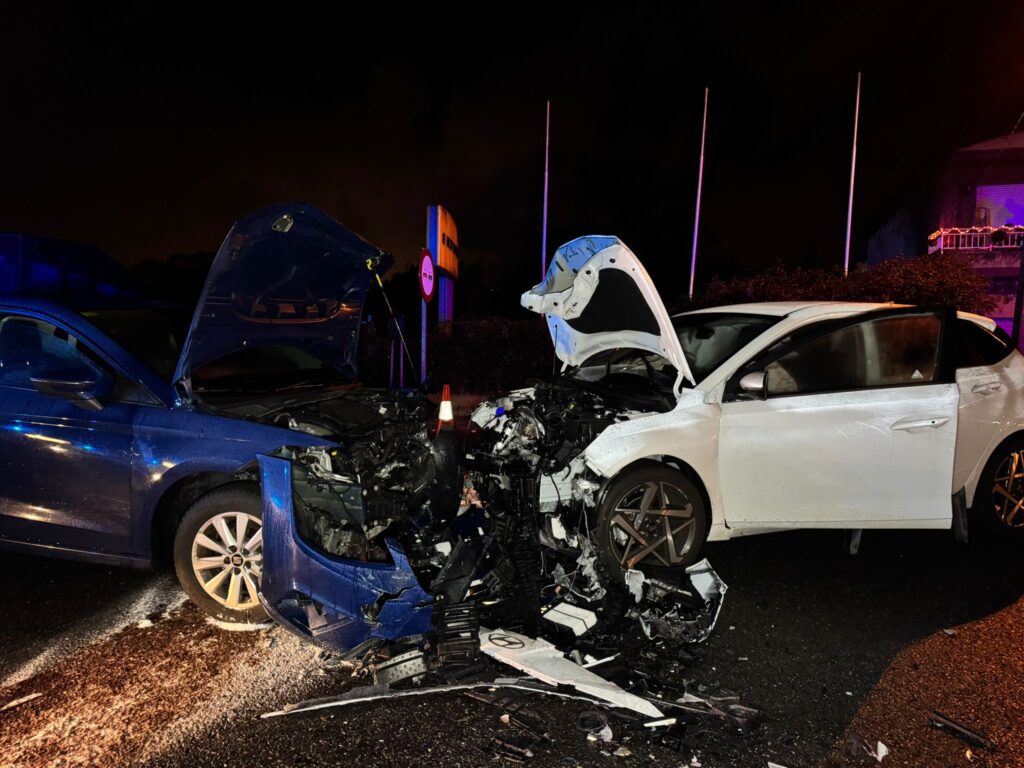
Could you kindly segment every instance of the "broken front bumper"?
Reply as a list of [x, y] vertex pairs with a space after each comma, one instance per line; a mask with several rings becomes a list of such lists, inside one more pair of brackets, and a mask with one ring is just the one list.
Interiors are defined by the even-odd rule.
[[263, 517], [264, 559], [260, 593], [261, 603], [273, 620], [331, 652], [348, 653], [375, 640], [389, 641], [430, 631], [433, 599], [420, 585], [400, 545], [390, 538], [386, 543], [393, 563], [368, 563], [333, 557], [315, 549], [301, 539], [296, 528], [292, 487], [292, 468], [290, 460], [268, 456], [259, 456], [263, 496]]

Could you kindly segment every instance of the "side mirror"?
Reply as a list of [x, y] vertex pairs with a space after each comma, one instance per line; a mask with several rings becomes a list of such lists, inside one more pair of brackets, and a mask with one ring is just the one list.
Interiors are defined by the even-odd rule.
[[100, 398], [109, 392], [111, 382], [108, 376], [100, 369], [82, 366], [78, 368], [48, 371], [31, 378], [31, 382], [37, 391], [45, 396], [60, 397], [86, 410], [97, 411], [102, 409]]
[[739, 384], [740, 389], [749, 394], [755, 394], [763, 397], [765, 393], [765, 387], [766, 375], [764, 371], [758, 371], [746, 374], [740, 379]]

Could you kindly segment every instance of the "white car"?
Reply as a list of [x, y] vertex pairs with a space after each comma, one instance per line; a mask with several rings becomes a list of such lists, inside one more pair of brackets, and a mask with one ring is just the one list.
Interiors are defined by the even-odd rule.
[[558, 249], [544, 282], [523, 295], [522, 305], [545, 316], [563, 373], [554, 383], [537, 385], [480, 406], [471, 419], [485, 439], [468, 454], [477, 486], [489, 503], [530, 505], [547, 518], [547, 545], [594, 546], [606, 567], [622, 574], [642, 566], [678, 566], [695, 562], [705, 541], [798, 528], [867, 529], [954, 529], [965, 539], [968, 513], [1008, 530], [1024, 530], [1024, 359], [992, 320], [950, 309], [859, 303], [793, 302], [741, 304], [670, 316], [638, 258], [616, 237], [591, 236], [574, 240]]

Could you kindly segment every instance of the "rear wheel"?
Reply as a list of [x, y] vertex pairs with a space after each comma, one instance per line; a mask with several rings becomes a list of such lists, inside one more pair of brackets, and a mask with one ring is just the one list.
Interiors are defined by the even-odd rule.
[[707, 534], [707, 514], [700, 491], [692, 481], [680, 472], [670, 467], [652, 462], [628, 471], [611, 483], [598, 512], [598, 533], [602, 560], [610, 572], [621, 578], [624, 571], [642, 566], [657, 568], [686, 567], [699, 559]]
[[262, 504], [258, 488], [251, 483], [238, 483], [213, 490], [196, 501], [185, 514], [177, 530], [174, 543], [174, 560], [176, 573], [183, 589], [190, 599], [211, 616], [228, 622], [241, 623], [264, 621], [267, 617], [257, 598], [262, 571]]
[[973, 510], [975, 518], [989, 531], [1005, 537], [1024, 537], [1024, 437], [1015, 437], [1002, 444], [989, 460], [979, 482]]

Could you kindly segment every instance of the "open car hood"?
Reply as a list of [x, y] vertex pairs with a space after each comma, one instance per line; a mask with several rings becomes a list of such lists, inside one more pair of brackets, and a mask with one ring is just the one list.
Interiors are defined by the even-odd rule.
[[[173, 380], [190, 391], [190, 376], [196, 368], [244, 348], [271, 345], [290, 345], [301, 349], [355, 377], [358, 334], [365, 299], [373, 275], [366, 260], [384, 258], [383, 252], [311, 205], [297, 202], [275, 204], [252, 212], [235, 223], [217, 253], [206, 280]], [[382, 273], [390, 263], [386, 260], [374, 269]]]
[[557, 356], [565, 365], [578, 366], [597, 353], [616, 348], [633, 348], [654, 352], [666, 358], [679, 373], [675, 388], [678, 394], [684, 380], [695, 383], [669, 315], [652, 281], [637, 258], [618, 237], [593, 235], [578, 238], [558, 247], [543, 282], [523, 294], [521, 302], [525, 308], [545, 315]]

